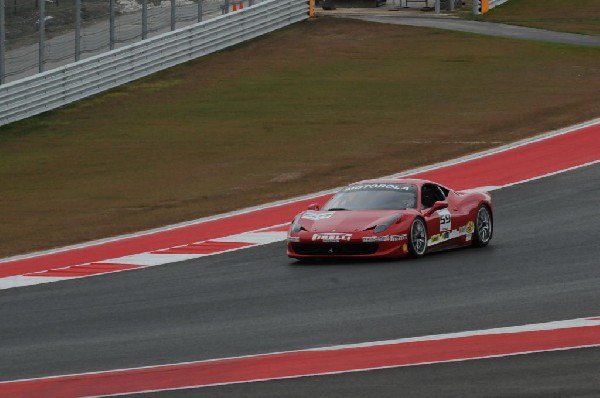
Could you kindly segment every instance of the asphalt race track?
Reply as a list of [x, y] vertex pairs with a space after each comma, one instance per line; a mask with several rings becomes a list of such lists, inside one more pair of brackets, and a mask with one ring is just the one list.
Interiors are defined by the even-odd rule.
[[[284, 242], [169, 265], [70, 281], [0, 291], [0, 381], [171, 363], [409, 337], [600, 316], [600, 207], [600, 163], [493, 192], [496, 230], [490, 247], [479, 249], [461, 249], [427, 256], [423, 259], [380, 262], [342, 262], [302, 265], [286, 258]], [[293, 379], [219, 386], [144, 395], [165, 397], [364, 396], [390, 396], [600, 397], [600, 347], [505, 357]]]

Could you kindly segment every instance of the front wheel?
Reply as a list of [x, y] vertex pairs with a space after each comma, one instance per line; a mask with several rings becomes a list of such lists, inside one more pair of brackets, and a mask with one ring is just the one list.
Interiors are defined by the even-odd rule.
[[493, 225], [491, 214], [489, 209], [486, 205], [482, 205], [478, 210], [475, 222], [474, 240], [473, 241], [474, 246], [482, 247], [487, 245], [491, 239], [492, 235], [492, 231]]
[[409, 241], [408, 243], [409, 249], [409, 253], [411, 257], [421, 257], [426, 254], [427, 248], [427, 233], [426, 226], [422, 218], [416, 218], [411, 225]]

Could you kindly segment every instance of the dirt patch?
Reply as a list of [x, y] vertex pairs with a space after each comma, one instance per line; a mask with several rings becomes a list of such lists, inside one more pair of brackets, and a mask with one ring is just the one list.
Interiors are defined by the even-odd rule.
[[598, 49], [511, 40], [420, 28], [323, 18], [297, 24], [251, 42], [181, 66], [57, 111], [0, 128], [0, 257], [142, 230], [323, 190], [361, 179], [381, 176], [486, 149], [598, 116], [600, 76]]

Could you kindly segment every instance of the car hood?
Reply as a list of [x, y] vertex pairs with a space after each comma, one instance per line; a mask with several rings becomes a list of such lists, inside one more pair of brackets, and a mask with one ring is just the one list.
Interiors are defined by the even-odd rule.
[[393, 217], [403, 213], [399, 210], [368, 210], [364, 211], [308, 211], [301, 214], [300, 223], [307, 230], [311, 232], [349, 232], [362, 231], [374, 227], [379, 224], [387, 222]]

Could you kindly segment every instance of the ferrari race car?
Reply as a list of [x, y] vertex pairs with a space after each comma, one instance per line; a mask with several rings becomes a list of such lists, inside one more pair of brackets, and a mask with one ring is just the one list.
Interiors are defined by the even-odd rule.
[[310, 205], [308, 210], [297, 215], [291, 225], [288, 233], [287, 253], [289, 257], [301, 260], [313, 258], [364, 257], [420, 257], [431, 251], [460, 246], [486, 246], [492, 238], [493, 210], [489, 193], [454, 191], [431, 181], [416, 179], [378, 179], [358, 182], [345, 187], [331, 198], [321, 210], [317, 204]]

